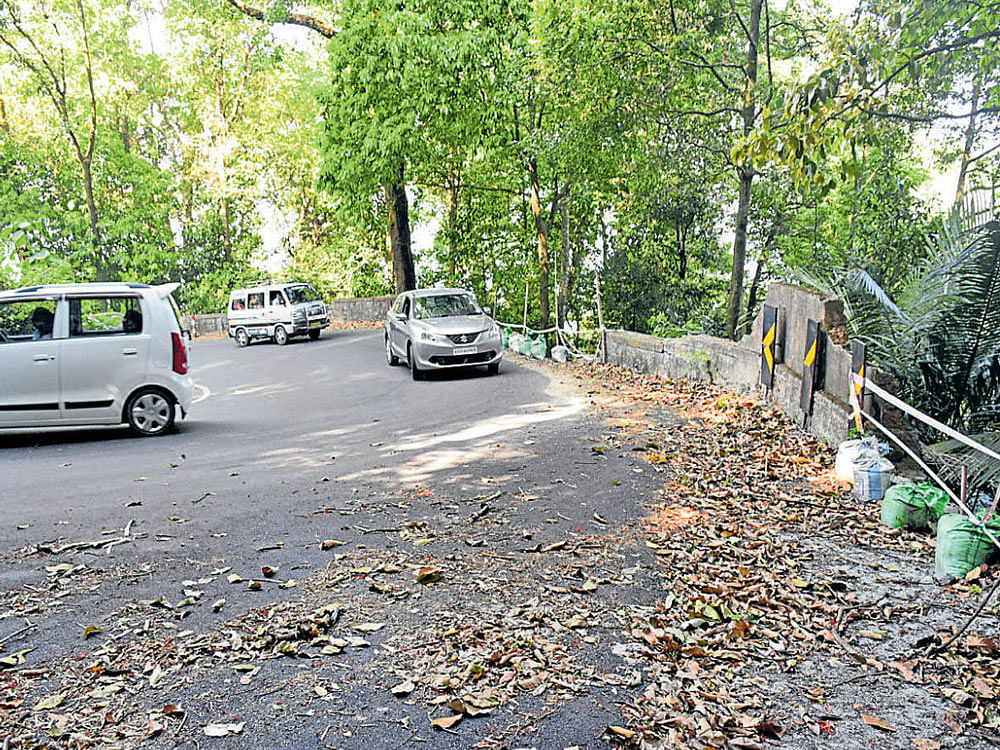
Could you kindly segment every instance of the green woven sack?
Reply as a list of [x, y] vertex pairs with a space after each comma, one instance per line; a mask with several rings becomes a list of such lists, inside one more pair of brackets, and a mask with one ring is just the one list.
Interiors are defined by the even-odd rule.
[[928, 509], [922, 504], [915, 504], [911, 502], [912, 498], [904, 497], [902, 493], [892, 491], [897, 490], [898, 486], [889, 487], [882, 501], [881, 510], [881, 522], [890, 528], [918, 530], [928, 526]]
[[525, 353], [537, 359], [544, 359], [547, 352], [547, 345], [544, 337], [530, 339], [530, 343], [528, 349]]
[[928, 483], [915, 484], [911, 483], [895, 484], [887, 490], [883, 499], [881, 509], [881, 520], [883, 524], [892, 528], [904, 528], [915, 530], [927, 528], [941, 516], [949, 499], [944, 491]]
[[[940, 518], [938, 525], [935, 561], [938, 572], [954, 578], [962, 578], [971, 570], [988, 561], [997, 551], [992, 542], [981, 529], [962, 514], [945, 514]], [[1000, 538], [1000, 521], [992, 520], [986, 525], [994, 534]]]
[[511, 329], [505, 327], [501, 329], [502, 347], [506, 349], [508, 345], [511, 332]]

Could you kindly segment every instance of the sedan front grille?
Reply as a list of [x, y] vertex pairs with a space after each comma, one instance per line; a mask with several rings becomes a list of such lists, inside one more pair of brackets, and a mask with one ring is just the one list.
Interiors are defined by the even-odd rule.
[[429, 361], [434, 364], [440, 366], [458, 366], [467, 365], [486, 364], [493, 360], [496, 355], [494, 351], [490, 351], [464, 355], [437, 355], [430, 357]]
[[450, 341], [455, 344], [471, 344], [479, 337], [479, 331], [474, 333], [467, 333], [451, 335], [447, 335]]

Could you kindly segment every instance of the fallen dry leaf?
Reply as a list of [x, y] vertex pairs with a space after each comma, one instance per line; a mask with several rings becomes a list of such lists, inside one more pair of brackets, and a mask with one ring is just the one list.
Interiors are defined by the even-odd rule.
[[431, 723], [436, 729], [446, 730], [450, 729], [458, 724], [463, 719], [463, 714], [459, 713], [451, 716], [443, 717], [431, 721]]
[[897, 731], [895, 727], [884, 720], [880, 718], [872, 716], [862, 713], [861, 716], [865, 723], [869, 725], [886, 731], [893, 732]]
[[213, 737], [225, 737], [242, 733], [245, 725], [244, 721], [236, 723], [211, 723], [205, 726], [203, 731], [206, 736]]

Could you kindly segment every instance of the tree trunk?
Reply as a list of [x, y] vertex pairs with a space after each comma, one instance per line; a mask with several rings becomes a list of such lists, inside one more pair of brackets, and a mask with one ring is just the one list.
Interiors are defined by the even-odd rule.
[[977, 133], [976, 120], [976, 112], [978, 108], [982, 85], [980, 75], [977, 71], [975, 78], [968, 125], [965, 134], [965, 142], [961, 160], [954, 205], [959, 205], [965, 197], [965, 186], [968, 169], [972, 161], [972, 154]]
[[550, 228], [550, 223], [543, 214], [541, 205], [540, 184], [536, 159], [530, 158], [525, 161], [528, 173], [529, 185], [530, 205], [535, 224], [539, 267], [539, 280], [540, 328], [545, 329], [549, 327], [551, 315], [549, 299], [550, 287], [550, 262], [548, 244], [548, 235]]
[[556, 325], [562, 328], [566, 321], [570, 282], [571, 251], [570, 234], [570, 197], [568, 189], [567, 194], [561, 205], [562, 221], [562, 237], [560, 261], [560, 270], [558, 284], [556, 304]]
[[130, 123], [127, 114], [117, 113], [116, 118], [118, 126], [118, 130], [124, 149], [127, 154], [131, 154], [132, 150], [132, 137]]
[[687, 238], [691, 223], [678, 222], [676, 226], [676, 237], [678, 248], [678, 277], [680, 281], [686, 281], [688, 260], [686, 250]]
[[448, 231], [449, 253], [449, 268], [450, 276], [454, 277], [456, 273], [457, 244], [459, 211], [458, 180], [458, 176], [452, 175], [449, 179], [448, 192], [449, 190], [449, 222]]
[[746, 257], [747, 228], [750, 202], [750, 195], [754, 174], [751, 168], [740, 168], [739, 173], [740, 177], [739, 194], [733, 250], [733, 261], [727, 309], [726, 335], [734, 341], [737, 335], [739, 320], [742, 309], [742, 299]]
[[94, 196], [92, 166], [89, 159], [81, 160], [82, 175], [84, 180], [85, 196], [91, 233], [91, 238], [94, 250], [96, 282], [108, 280], [102, 251], [98, 221], [98, 213]]
[[10, 126], [8, 121], [3, 90], [0, 88], [0, 131], [5, 132], [10, 132]]
[[416, 288], [416, 279], [412, 253], [410, 226], [408, 212], [408, 201], [403, 180], [403, 167], [399, 168], [399, 181], [384, 188], [389, 217], [390, 229], [389, 235], [395, 290], [396, 294]]
[[[223, 233], [223, 238], [225, 254], [225, 259], [228, 263], [232, 258], [232, 240], [231, 217], [231, 210], [229, 198], [223, 195], [221, 202], [221, 217]], [[225, 189], [225, 183], [222, 188]]]
[[[727, 309], [726, 333], [729, 338], [735, 339], [741, 310], [746, 257], [747, 227], [750, 205], [752, 184], [755, 174], [751, 163], [738, 168], [739, 184], [739, 195], [733, 249], [733, 264]], [[747, 28], [748, 42], [745, 72], [746, 78], [742, 100], [741, 115], [743, 122], [743, 136], [748, 135], [752, 130], [756, 119], [755, 90], [757, 82], [758, 52], [760, 33], [760, 23], [763, 0], [752, 0], [750, 18]]]

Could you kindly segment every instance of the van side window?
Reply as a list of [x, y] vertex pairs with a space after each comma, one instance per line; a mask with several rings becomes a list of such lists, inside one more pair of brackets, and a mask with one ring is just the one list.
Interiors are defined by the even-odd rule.
[[260, 309], [264, 307], [264, 295], [263, 291], [258, 293], [254, 293], [248, 294], [248, 308], [253, 309]]
[[241, 310], [245, 309], [246, 305], [245, 298], [239, 297], [235, 297], [231, 302], [231, 306], [230, 306], [232, 310]]
[[283, 296], [280, 290], [272, 290], [270, 293], [270, 304], [273, 306], [283, 306], [286, 304]]
[[90, 296], [69, 299], [70, 338], [140, 333], [143, 329], [143, 317], [139, 299], [135, 297]]
[[27, 342], [44, 338], [48, 339], [52, 338], [56, 304], [53, 300], [36, 299], [34, 300], [19, 300], [0, 304], [0, 345], [8, 343]]

